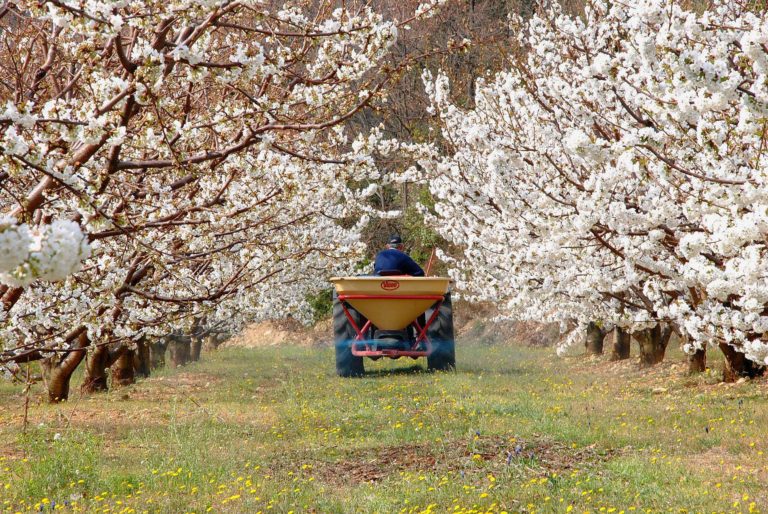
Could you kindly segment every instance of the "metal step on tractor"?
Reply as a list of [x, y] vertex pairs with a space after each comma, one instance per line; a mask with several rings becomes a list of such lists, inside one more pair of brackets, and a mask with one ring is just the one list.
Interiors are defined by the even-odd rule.
[[428, 370], [455, 370], [455, 344], [451, 298], [449, 290], [450, 279], [440, 277], [416, 277], [394, 276], [335, 277], [330, 280], [336, 286], [333, 295], [333, 321], [336, 356], [336, 370], [338, 375], [344, 377], [362, 376], [365, 372], [363, 357], [372, 359], [410, 357], [414, 359], [426, 357]]

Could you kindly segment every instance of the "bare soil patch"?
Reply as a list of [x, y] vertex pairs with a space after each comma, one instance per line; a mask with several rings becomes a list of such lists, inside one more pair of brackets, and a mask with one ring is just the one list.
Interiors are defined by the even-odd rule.
[[22, 449], [15, 446], [7, 445], [0, 445], [0, 461], [5, 459], [10, 460], [19, 460], [25, 457], [25, 453]]
[[544, 347], [552, 346], [558, 342], [560, 338], [558, 325], [518, 321], [503, 319], [497, 306], [491, 302], [470, 303], [460, 300], [454, 303], [454, 323], [456, 334], [461, 341], [491, 345], [518, 345]]
[[732, 396], [739, 396], [746, 387], [756, 388], [764, 394], [768, 389], [768, 376], [757, 377], [752, 379], [744, 378], [732, 383], [722, 382], [722, 358], [713, 351], [714, 355], [709, 360], [710, 372], [690, 374], [686, 361], [676, 354], [668, 355], [664, 361], [651, 367], [642, 366], [633, 346], [632, 358], [618, 361], [609, 361], [607, 355], [599, 356], [589, 356], [581, 355], [567, 358], [569, 367], [575, 372], [591, 374], [596, 380], [615, 380], [618, 376], [624, 380], [631, 381], [637, 392], [645, 390], [654, 394], [687, 394], [683, 389], [694, 389], [699, 392], [721, 391]]
[[323, 481], [339, 485], [353, 485], [358, 483], [377, 482], [398, 471], [414, 469], [425, 470], [430, 470], [435, 468], [437, 461], [427, 445], [403, 445], [403, 446], [379, 448], [372, 452], [365, 452], [358, 455], [354, 458], [345, 459], [332, 463], [318, 463], [315, 467], [316, 473]]
[[123, 389], [123, 394], [128, 396], [124, 399], [151, 401], [166, 400], [176, 397], [203, 393], [222, 381], [222, 379], [212, 374], [199, 372], [181, 372], [170, 376], [151, 377], [129, 388]]
[[306, 326], [291, 318], [280, 320], [271, 320], [249, 325], [244, 331], [224, 343], [222, 347], [240, 347], [251, 348], [277, 346], [289, 344], [304, 346], [319, 346], [330, 345], [332, 341], [332, 320], [324, 320], [311, 327]]
[[[222, 420], [223, 416], [206, 411], [204, 396], [210, 389], [223, 380], [215, 375], [198, 372], [181, 372], [171, 376], [152, 377], [125, 388], [114, 389], [109, 392], [83, 396], [77, 390], [73, 391], [68, 402], [52, 406], [43, 405], [41, 398], [34, 404], [35, 412], [30, 414], [30, 423], [39, 427], [64, 434], [73, 431], [87, 429], [110, 440], [118, 439], [138, 426], [149, 428], [166, 426], [171, 416], [178, 422], [186, 422], [198, 418], [215, 416]], [[22, 427], [24, 417], [23, 404], [19, 404], [17, 411], [5, 418], [0, 427]], [[174, 399], [179, 401], [179, 407], [171, 414], [167, 403]], [[7, 449], [12, 453], [16, 451], [12, 447]], [[144, 404], [134, 403], [138, 400]]]
[[377, 482], [404, 471], [414, 471], [444, 473], [448, 472], [487, 473], [488, 467], [495, 469], [514, 466], [531, 476], [543, 477], [573, 469], [578, 469], [609, 460], [622, 453], [621, 449], [599, 450], [593, 446], [575, 449], [558, 442], [546, 441], [523, 441], [499, 436], [475, 437], [471, 441], [459, 440], [438, 445], [427, 443], [380, 447], [358, 452], [335, 462], [318, 462], [313, 466], [318, 478], [335, 485], [350, 486], [361, 483]]
[[477, 343], [487, 345], [518, 345], [540, 347], [554, 346], [560, 339], [559, 329], [556, 325], [506, 320], [495, 320], [491, 318], [476, 318], [456, 327], [458, 338], [462, 341], [470, 343]]
[[706, 475], [710, 476], [716, 480], [727, 480], [736, 476], [749, 476], [756, 480], [763, 483], [768, 481], [768, 466], [755, 465], [742, 455], [735, 455], [729, 452], [725, 448], [717, 446], [701, 453], [687, 455], [682, 458], [685, 465], [691, 469], [695, 469], [699, 471], [704, 471]]

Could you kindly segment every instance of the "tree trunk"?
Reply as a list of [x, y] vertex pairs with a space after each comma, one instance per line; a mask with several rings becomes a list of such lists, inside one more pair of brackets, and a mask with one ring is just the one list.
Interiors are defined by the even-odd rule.
[[220, 345], [226, 341], [229, 337], [227, 333], [214, 331], [210, 333], [205, 339], [205, 343], [204, 348], [207, 351], [213, 351], [217, 350]]
[[200, 360], [201, 350], [202, 350], [203, 340], [201, 337], [194, 336], [191, 337], [190, 358], [191, 361], [196, 362]]
[[111, 349], [109, 344], [103, 344], [95, 347], [93, 352], [88, 356], [86, 362], [85, 375], [81, 390], [84, 394], [99, 392], [108, 390], [108, 378], [107, 369], [111, 367], [115, 362], [127, 349], [124, 345], [120, 345], [115, 348]]
[[191, 340], [190, 336], [179, 334], [170, 334], [168, 338], [169, 355], [171, 360], [171, 366], [174, 368], [185, 365], [190, 362], [191, 344]]
[[610, 360], [613, 361], [630, 359], [631, 341], [631, 335], [625, 330], [619, 327], [616, 327], [613, 333], [612, 340], [612, 344]]
[[587, 355], [603, 355], [603, 342], [606, 334], [605, 330], [592, 321], [587, 327], [587, 332], [585, 342], [585, 346]]
[[151, 343], [149, 347], [150, 369], [158, 369], [165, 366], [165, 355], [168, 345], [168, 341], [166, 338], [162, 338]]
[[662, 362], [665, 354], [666, 348], [672, 333], [671, 325], [667, 324], [658, 323], [655, 327], [634, 333], [635, 338], [638, 342], [640, 351], [640, 361], [642, 366], [652, 366]]
[[765, 372], [765, 367], [759, 365], [753, 361], [747, 359], [744, 353], [738, 351], [731, 346], [725, 343], [720, 343], [719, 346], [725, 357], [725, 363], [723, 375], [724, 382], [734, 382], [742, 377], [753, 378], [761, 375]]
[[115, 361], [111, 367], [112, 375], [112, 381], [113, 387], [122, 387], [135, 383], [134, 362], [134, 357], [135, 351], [130, 349], [125, 349]]
[[137, 343], [137, 348], [134, 354], [134, 360], [133, 365], [137, 376], [145, 378], [150, 376], [151, 365], [150, 356], [150, 346], [143, 337]]
[[218, 346], [218, 342], [216, 338], [216, 334], [208, 334], [204, 339], [204, 350], [207, 352], [215, 351]]
[[205, 335], [206, 331], [204, 327], [206, 321], [204, 317], [194, 317], [193, 323], [190, 335], [191, 339], [190, 358], [191, 361], [196, 362], [200, 360], [200, 358], [203, 342], [203, 338]]
[[106, 345], [99, 345], [89, 354], [86, 360], [84, 380], [81, 386], [82, 393], [87, 394], [108, 390], [107, 368], [108, 368], [109, 351]]
[[82, 361], [86, 355], [86, 348], [90, 343], [84, 330], [78, 337], [76, 350], [68, 353], [58, 354], [51, 358], [44, 361], [44, 367], [48, 376], [47, 384], [48, 392], [48, 399], [50, 403], [56, 403], [67, 400], [69, 395], [71, 376]]
[[701, 348], [703, 349], [698, 349], [688, 356], [688, 370], [690, 374], [698, 373], [706, 371], [706, 348]]

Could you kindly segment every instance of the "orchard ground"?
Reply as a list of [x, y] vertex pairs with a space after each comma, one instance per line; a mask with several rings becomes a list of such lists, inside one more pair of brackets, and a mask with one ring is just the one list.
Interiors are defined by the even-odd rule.
[[19, 386], [0, 384], [0, 512], [61, 510], [65, 512], [574, 512], [768, 512], [768, 443], [766, 439], [768, 382], [764, 379], [729, 385], [719, 383], [720, 362], [711, 356], [712, 372], [687, 377], [682, 354], [674, 349], [665, 363], [650, 371], [639, 369], [635, 361], [616, 363], [580, 356], [554, 357], [552, 349], [461, 342], [457, 347], [458, 372], [429, 374], [412, 360], [365, 362], [370, 372], [362, 379], [339, 379], [333, 373], [333, 349], [296, 346], [222, 349], [183, 369], [163, 371], [128, 388], [86, 398], [74, 393], [69, 402], [58, 405], [41, 404], [42, 391], [32, 390], [26, 433], [22, 432], [25, 408]]

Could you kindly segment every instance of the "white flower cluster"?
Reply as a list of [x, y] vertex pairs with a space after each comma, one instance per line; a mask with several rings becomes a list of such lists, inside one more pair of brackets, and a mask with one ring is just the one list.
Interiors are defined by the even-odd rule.
[[16, 220], [9, 216], [2, 216], [0, 220], [0, 284], [18, 287], [30, 285], [36, 279], [51, 281], [60, 281], [79, 270], [83, 260], [90, 256], [90, 248], [87, 239], [76, 222], [65, 220], [56, 220], [50, 224], [31, 228], [26, 224], [16, 224]]
[[33, 240], [28, 227], [26, 224], [17, 225], [15, 218], [8, 216], [3, 216], [0, 220], [0, 273], [5, 273], [18, 267], [28, 259]]
[[426, 78], [428, 91], [443, 124], [443, 135], [455, 152], [440, 157], [433, 148], [423, 148], [420, 164], [431, 178], [430, 187], [437, 201], [434, 223], [445, 237], [466, 248], [453, 276], [476, 298], [499, 301], [516, 317], [565, 323], [598, 321], [635, 330], [647, 329], [660, 322], [674, 323], [690, 342], [689, 350], [725, 341], [757, 362], [768, 365], [768, 161], [766, 157], [766, 114], [768, 110], [768, 19], [751, 12], [744, 3], [718, 0], [706, 12], [692, 12], [673, 0], [638, 0], [634, 2], [595, 1], [588, 4], [584, 17], [565, 15], [555, 3], [528, 20], [513, 21], [526, 55], [490, 81], [477, 81], [475, 107], [467, 111], [450, 102], [446, 77]]

